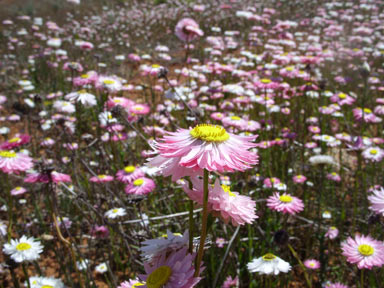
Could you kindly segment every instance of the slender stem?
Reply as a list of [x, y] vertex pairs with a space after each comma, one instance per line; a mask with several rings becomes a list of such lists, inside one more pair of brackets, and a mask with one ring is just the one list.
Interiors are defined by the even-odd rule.
[[361, 286], [359, 287], [364, 288], [364, 269], [361, 270], [361, 276], [360, 274], [361, 278], [360, 281], [361, 285], [360, 283]]
[[208, 170], [204, 169], [204, 191], [203, 206], [202, 227], [199, 248], [197, 257], [196, 262], [195, 274], [193, 275], [196, 277], [199, 275], [201, 263], [203, 257], [205, 240], [207, 235], [207, 231], [208, 209], [208, 196], [209, 192], [208, 187], [208, 182], [209, 174]]
[[194, 204], [192, 200], [189, 200], [189, 253], [193, 254], [193, 239], [194, 221]]
[[22, 263], [22, 269], [26, 279], [27, 285], [28, 288], [31, 288], [31, 286], [29, 278], [28, 272], [26, 268], [25, 263]]
[[302, 268], [304, 273], [305, 279], [309, 288], [312, 288], [312, 284], [308, 276], [308, 275], [307, 271], [304, 265], [300, 259], [298, 255], [291, 245], [289, 244], [288, 243], [288, 247], [293, 255], [299, 263], [300, 267]]

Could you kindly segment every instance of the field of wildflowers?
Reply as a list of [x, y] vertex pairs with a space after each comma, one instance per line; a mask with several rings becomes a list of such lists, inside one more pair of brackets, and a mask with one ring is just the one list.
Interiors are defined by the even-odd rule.
[[384, 287], [384, 126], [384, 2], [380, 0], [267, 0], [155, 0], [99, 0], [35, 1], [0, 2], [0, 103], [0, 288], [82, 288], [297, 287], [353, 288]]

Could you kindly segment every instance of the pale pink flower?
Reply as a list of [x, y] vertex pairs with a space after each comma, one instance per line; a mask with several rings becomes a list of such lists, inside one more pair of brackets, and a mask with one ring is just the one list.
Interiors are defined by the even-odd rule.
[[70, 175], [65, 174], [54, 171], [50, 172], [48, 172], [36, 173], [28, 174], [24, 180], [25, 183], [47, 183], [51, 182], [55, 183], [66, 182], [71, 182], [71, 178]]
[[380, 267], [384, 264], [384, 246], [383, 242], [375, 240], [369, 236], [360, 235], [356, 234], [355, 239], [350, 237], [344, 242], [341, 245], [342, 251], [343, 249], [342, 255], [344, 255], [349, 263], [356, 264], [359, 269], [371, 269], [375, 266]]
[[237, 275], [233, 280], [231, 276], [228, 276], [222, 286], [222, 288], [227, 288], [238, 287], [239, 285], [239, 279]]
[[326, 175], [327, 179], [337, 182], [340, 182], [341, 180], [341, 179], [340, 175], [335, 172], [332, 172]]
[[246, 130], [246, 129], [248, 125], [247, 121], [237, 116], [227, 116], [222, 119], [222, 122], [225, 127], [230, 127], [228, 126], [234, 127], [240, 130]]
[[142, 282], [138, 280], [127, 280], [129, 281], [125, 281], [121, 283], [120, 284], [117, 288], [139, 288], [144, 287]]
[[13, 173], [17, 174], [21, 171], [25, 171], [31, 169], [33, 166], [33, 159], [27, 155], [26, 155], [22, 153], [18, 153], [11, 151], [3, 150], [5, 151], [0, 151], [0, 169], [5, 173], [9, 174]]
[[215, 242], [217, 246], [217, 247], [222, 248], [224, 247], [224, 245], [226, 242], [224, 238], [219, 238], [221, 237], [217, 238]]
[[301, 175], [297, 175], [293, 177], [293, 181], [296, 183], [304, 183], [307, 179], [305, 176]]
[[144, 177], [140, 177], [142, 178], [138, 178], [125, 187], [125, 192], [126, 194], [145, 195], [153, 191], [156, 187], [155, 183], [152, 179]]
[[325, 237], [327, 237], [332, 240], [336, 238], [338, 236], [339, 232], [339, 231], [336, 227], [332, 226], [330, 226], [325, 235]]
[[363, 108], [358, 107], [358, 108], [353, 109], [353, 115], [356, 120], [361, 120], [368, 123], [378, 123], [382, 121], [382, 119], [378, 117], [373, 113], [371, 109], [367, 108], [361, 109]]
[[[199, 277], [194, 277], [195, 270], [194, 265], [195, 253], [191, 254], [187, 254], [187, 248], [183, 248], [168, 255], [164, 253], [153, 262], [151, 264], [147, 263], [144, 263], [145, 274], [139, 275], [140, 279], [151, 285], [150, 287], [175, 288], [191, 288], [196, 286], [196, 284], [202, 279]], [[146, 284], [142, 288], [149, 288]]]
[[326, 284], [325, 288], [350, 288], [346, 285], [344, 285], [338, 282], [336, 283], [330, 283]]
[[384, 215], [384, 188], [382, 187], [378, 187], [376, 188], [371, 190], [371, 192], [374, 194], [367, 197], [370, 202], [370, 206], [369, 208], [375, 212], [375, 213]]
[[5, 142], [1, 144], [0, 145], [0, 150], [9, 150], [27, 143], [30, 141], [30, 136], [26, 134], [16, 134], [14, 137]]
[[113, 176], [101, 174], [101, 175], [94, 176], [90, 178], [90, 181], [96, 183], [102, 183], [109, 182], [114, 180], [114, 177]]
[[16, 195], [21, 195], [27, 192], [27, 190], [23, 187], [18, 186], [11, 190], [11, 195], [15, 196]]
[[304, 261], [304, 266], [309, 269], [314, 270], [319, 269], [320, 267], [320, 262], [314, 259], [308, 259]]
[[304, 205], [301, 199], [298, 198], [285, 193], [282, 195], [276, 192], [273, 196], [270, 196], [267, 200], [267, 205], [270, 209], [275, 210], [279, 212], [291, 214], [295, 214], [302, 211], [304, 209]]
[[100, 238], [103, 239], [107, 238], [109, 235], [109, 231], [107, 227], [105, 226], [99, 226], [97, 225], [91, 228], [90, 234], [94, 237]]
[[[208, 211], [211, 212], [215, 216], [220, 217], [227, 224], [230, 220], [233, 226], [243, 225], [247, 223], [250, 224], [259, 217], [255, 213], [255, 209], [256, 203], [250, 197], [241, 195], [237, 192], [231, 192], [229, 186], [221, 185], [220, 186], [219, 179], [216, 179], [214, 186], [209, 187], [208, 204]], [[202, 179], [194, 178], [192, 179], [193, 189], [190, 190], [186, 182], [183, 186], [184, 190], [192, 200], [196, 201], [201, 205], [203, 205], [203, 198], [204, 184]]]
[[375, 162], [380, 162], [384, 157], [384, 150], [378, 147], [370, 147], [366, 149], [362, 152], [362, 154], [363, 158], [370, 161]]
[[126, 184], [129, 184], [135, 180], [144, 176], [145, 175], [143, 171], [138, 167], [132, 166], [126, 166], [123, 170], [119, 170], [116, 174], [116, 179]]
[[[197, 170], [206, 169], [209, 171], [226, 172], [243, 171], [258, 163], [258, 156], [256, 152], [247, 151], [257, 145], [251, 142], [258, 136], [238, 136], [227, 132], [223, 127], [206, 124], [196, 126], [192, 129], [180, 129], [175, 132], [168, 132], [160, 142], [155, 142], [155, 147], [159, 155], [151, 160], [149, 165], [159, 167], [163, 176], [173, 175], [173, 180], [177, 180], [181, 177], [188, 175], [194, 175]], [[180, 166], [189, 169], [180, 171]]]
[[136, 115], [145, 115], [149, 113], [150, 111], [150, 107], [146, 104], [134, 104], [129, 108], [129, 112]]
[[188, 18], [184, 18], [178, 22], [175, 28], [175, 33], [177, 37], [181, 40], [185, 42], [188, 42], [193, 40], [199, 37], [204, 35], [204, 32], [200, 29], [198, 24], [192, 19]]

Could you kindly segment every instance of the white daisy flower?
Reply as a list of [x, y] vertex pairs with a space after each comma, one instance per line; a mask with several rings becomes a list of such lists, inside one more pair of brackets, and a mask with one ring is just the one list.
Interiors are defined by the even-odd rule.
[[79, 91], [70, 93], [65, 96], [65, 99], [71, 101], [79, 102], [83, 105], [87, 107], [91, 107], [97, 105], [96, 97], [92, 94], [89, 93], [85, 90], [81, 90]]
[[[60, 279], [58, 279], [51, 277], [42, 277], [32, 276], [34, 277], [30, 277], [29, 280], [31, 288], [46, 288], [50, 287], [59, 288], [63, 288], [65, 287], [63, 283]], [[27, 288], [27, 283], [25, 285]]]
[[126, 214], [126, 210], [123, 208], [114, 208], [109, 210], [105, 213], [105, 215], [106, 217], [112, 219], [116, 219], [114, 218], [125, 216]]
[[332, 165], [337, 165], [333, 157], [328, 155], [316, 155], [309, 158], [309, 162], [313, 165], [325, 164]]
[[0, 221], [0, 236], [6, 236], [7, 234], [7, 226], [4, 222]]
[[95, 271], [98, 273], [102, 274], [106, 272], [108, 269], [107, 265], [105, 264], [107, 263], [102, 263], [100, 264], [95, 267]]
[[291, 268], [290, 264], [287, 262], [278, 257], [271, 253], [268, 253], [263, 256], [259, 258], [255, 259], [251, 262], [247, 264], [248, 270], [253, 273], [256, 272], [260, 274], [264, 274], [268, 275], [272, 274], [277, 275], [281, 272], [287, 273]]
[[179, 233], [173, 233], [168, 230], [166, 235], [165, 233], [162, 237], [155, 239], [150, 239], [142, 242], [142, 247], [140, 248], [141, 252], [141, 256], [148, 260], [153, 258], [168, 251], [174, 251], [184, 247], [188, 245], [189, 235], [188, 231], [185, 231], [183, 236]]
[[10, 243], [4, 244], [3, 252], [8, 255], [16, 262], [20, 263], [24, 261], [31, 261], [36, 260], [40, 257], [39, 254], [43, 252], [43, 247], [39, 241], [32, 237], [29, 238], [23, 235], [19, 240], [12, 239]]
[[86, 259], [82, 259], [82, 260], [76, 262], [77, 269], [80, 271], [86, 270], [88, 266], [89, 262], [90, 261]]
[[74, 113], [76, 110], [75, 106], [69, 102], [60, 100], [54, 101], [53, 108], [60, 112], [67, 113]]

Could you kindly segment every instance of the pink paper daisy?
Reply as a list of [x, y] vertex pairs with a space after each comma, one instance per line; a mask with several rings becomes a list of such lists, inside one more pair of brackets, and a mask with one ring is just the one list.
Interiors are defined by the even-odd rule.
[[[164, 136], [161, 142], [155, 142], [155, 147], [160, 155], [152, 159], [149, 164], [152, 166], [160, 167], [160, 171], [165, 177], [174, 174], [181, 177], [187, 175], [194, 175], [191, 171], [180, 171], [180, 166], [196, 171], [202, 169], [206, 169], [210, 171], [226, 172], [243, 171], [258, 163], [258, 154], [247, 150], [257, 145], [251, 142], [258, 136], [238, 136], [227, 132], [223, 127], [207, 124], [202, 124], [190, 129], [180, 129], [176, 132], [168, 132], [169, 135]], [[172, 178], [177, 180], [176, 175]]]
[[370, 202], [370, 206], [369, 208], [378, 214], [382, 214], [384, 217], [384, 191], [383, 187], [378, 187], [377, 189], [373, 189], [372, 191], [373, 195], [369, 196], [368, 199]]
[[141, 282], [137, 280], [127, 280], [129, 281], [125, 281], [120, 284], [117, 288], [137, 288], [142, 287], [144, 286], [143, 282]]
[[16, 134], [15, 137], [14, 137], [7, 141], [1, 144], [0, 145], [0, 149], [3, 150], [9, 150], [27, 143], [30, 141], [30, 136], [26, 134]]
[[287, 194], [280, 195], [279, 193], [274, 193], [274, 195], [269, 197], [267, 200], [267, 205], [270, 209], [275, 210], [279, 212], [291, 214], [295, 214], [302, 211], [304, 209], [304, 205], [301, 199], [298, 198]]
[[135, 180], [144, 176], [145, 175], [143, 171], [139, 168], [134, 166], [126, 166], [123, 170], [119, 170], [116, 174], [116, 179], [126, 184], [129, 184]]
[[[208, 206], [208, 211], [212, 212], [216, 216], [222, 218], [225, 223], [231, 222], [233, 226], [243, 225], [247, 223], [250, 224], [259, 217], [255, 213], [255, 209], [256, 203], [250, 197], [241, 195], [237, 192], [231, 192], [229, 186], [223, 185], [221, 186], [217, 178], [214, 185], [209, 187]], [[192, 200], [196, 201], [201, 205], [203, 205], [203, 180], [196, 178], [192, 179], [193, 189], [189, 189], [187, 184], [182, 185], [184, 190]]]
[[32, 168], [33, 166], [33, 159], [26, 155], [22, 153], [16, 153], [12, 151], [8, 151], [4, 150], [5, 151], [0, 151], [0, 169], [5, 173], [9, 174], [13, 173], [17, 174], [21, 171], [25, 171]]
[[222, 286], [222, 288], [226, 288], [237, 287], [239, 286], [239, 279], [237, 275], [233, 280], [231, 276], [228, 276]]
[[23, 187], [18, 186], [11, 190], [11, 195], [15, 196], [16, 195], [21, 195], [27, 192], [27, 190]]
[[200, 29], [198, 24], [192, 19], [188, 18], [184, 18], [178, 22], [175, 28], [175, 33], [177, 37], [181, 40], [185, 42], [188, 42], [193, 40], [199, 37], [204, 35], [203, 31]]
[[154, 181], [152, 179], [144, 177], [142, 177], [135, 180], [124, 188], [126, 193], [127, 194], [145, 195], [148, 194], [154, 190], [156, 186]]
[[140, 279], [146, 282], [143, 288], [161, 287], [164, 288], [193, 288], [202, 278], [193, 276], [195, 270], [193, 260], [194, 262], [195, 254], [187, 254], [187, 248], [184, 248], [172, 253], [167, 257], [165, 253], [160, 256], [151, 264], [145, 263], [144, 267], [146, 274], [139, 275]]
[[325, 237], [327, 237], [332, 240], [336, 238], [338, 236], [339, 232], [339, 231], [336, 227], [332, 226], [330, 226], [325, 235]]
[[384, 246], [383, 242], [375, 240], [369, 236], [360, 235], [356, 234], [355, 239], [349, 237], [346, 241], [341, 244], [343, 252], [342, 253], [347, 259], [348, 263], [357, 264], [358, 269], [370, 269], [375, 266], [381, 267], [384, 263]]
[[349, 288], [349, 287], [338, 282], [336, 283], [330, 283], [326, 284], [325, 288]]
[[28, 174], [24, 180], [25, 183], [47, 183], [52, 182], [56, 183], [65, 182], [71, 182], [71, 178], [70, 175], [65, 174], [56, 172], [57, 171], [54, 171], [49, 174], [47, 173], [36, 173]]
[[304, 261], [304, 266], [307, 268], [312, 270], [316, 270], [320, 268], [320, 262], [314, 259], [308, 259]]
[[96, 183], [102, 183], [109, 182], [114, 180], [114, 177], [109, 175], [105, 175], [104, 174], [100, 175], [94, 176], [90, 178], [90, 181]]

